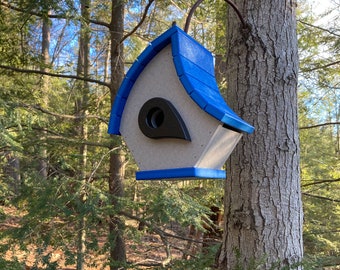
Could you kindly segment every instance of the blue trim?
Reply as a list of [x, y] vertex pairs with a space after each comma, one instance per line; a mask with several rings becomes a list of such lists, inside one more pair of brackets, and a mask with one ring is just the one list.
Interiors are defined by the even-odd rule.
[[226, 171], [222, 170], [204, 168], [188, 167], [186, 168], [179, 168], [159, 170], [154, 170], [142, 171], [136, 172], [136, 180], [152, 180], [163, 179], [184, 178], [201, 178], [222, 179], [226, 179]]
[[231, 110], [220, 93], [215, 77], [213, 56], [209, 51], [186, 33], [176, 26], [173, 26], [152, 42], [147, 47], [136, 60], [128, 72], [118, 92], [113, 105], [111, 113], [108, 133], [120, 135], [119, 129], [124, 108], [128, 97], [135, 82], [145, 67], [153, 58], [160, 51], [169, 44], [172, 43], [172, 51], [173, 59], [177, 74], [183, 86], [189, 95], [200, 108], [221, 122], [234, 128], [242, 132], [253, 133], [254, 127], [247, 123]]
[[178, 75], [185, 89], [190, 96], [200, 108], [218, 120], [242, 132], [252, 133], [255, 129], [242, 119], [233, 111], [229, 107], [220, 93], [215, 77], [213, 56], [208, 50], [181, 30], [179, 30], [177, 34], [172, 36], [172, 47], [175, 67]]
[[133, 86], [138, 77], [145, 67], [153, 58], [160, 51], [167, 45], [171, 43], [171, 36], [178, 31], [178, 27], [174, 26], [165, 32], [160, 36], [148, 45], [145, 50], [141, 53], [137, 59], [133, 64], [127, 73], [119, 89], [116, 97], [112, 106], [111, 114], [109, 122], [108, 134], [112, 134], [121, 135], [120, 132], [121, 117], [128, 97]]

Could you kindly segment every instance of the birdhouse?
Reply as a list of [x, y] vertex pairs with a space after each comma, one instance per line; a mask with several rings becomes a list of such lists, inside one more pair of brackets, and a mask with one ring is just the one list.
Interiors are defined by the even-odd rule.
[[230, 109], [219, 92], [214, 73], [214, 60], [212, 54], [204, 47], [176, 26], [172, 27], [149, 44], [137, 59], [127, 73], [121, 85], [112, 108], [109, 126], [109, 134], [122, 135], [140, 170], [136, 174], [136, 179], [199, 178], [225, 178], [225, 171], [221, 169], [223, 165], [240, 139], [243, 133], [252, 133], [254, 128], [243, 120]]

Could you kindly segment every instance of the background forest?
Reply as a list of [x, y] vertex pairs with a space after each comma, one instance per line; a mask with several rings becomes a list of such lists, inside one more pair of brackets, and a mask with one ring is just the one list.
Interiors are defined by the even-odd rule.
[[[136, 166], [122, 139], [107, 134], [108, 121], [112, 102], [124, 74], [150, 41], [169, 28], [175, 20], [178, 26], [183, 27], [188, 11], [195, 1], [168, 0], [160, 1], [147, 0], [125, 1], [123, 6], [118, 1], [90, 0], [71, 1], [31, 0], [1, 1], [0, 6], [0, 261], [0, 269], [83, 269], [108, 269], [152, 267], [156, 269], [206, 269], [213, 264], [219, 240], [217, 236], [207, 250], [187, 248], [193, 245], [200, 247], [202, 239], [189, 233], [190, 224], [203, 231], [202, 218], [211, 215], [211, 206], [223, 208], [223, 181], [209, 180], [162, 182], [135, 182]], [[301, 147], [301, 181], [304, 209], [304, 241], [306, 269], [318, 269], [340, 265], [340, 27], [340, 1], [332, 0], [326, 8], [301, 0], [298, 4], [298, 30], [300, 63], [299, 86], [299, 120]], [[223, 0], [207, 0], [195, 11], [189, 34], [214, 53], [219, 68], [217, 74], [222, 92], [228, 101], [224, 72], [226, 6]], [[146, 254], [155, 254], [149, 259]]]

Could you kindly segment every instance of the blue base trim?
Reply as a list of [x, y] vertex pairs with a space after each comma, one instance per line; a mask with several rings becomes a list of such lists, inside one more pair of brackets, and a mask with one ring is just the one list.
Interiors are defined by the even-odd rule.
[[188, 167], [186, 168], [178, 168], [158, 170], [154, 170], [142, 171], [136, 172], [136, 180], [150, 180], [176, 178], [203, 178], [226, 179], [226, 171], [222, 170], [211, 169], [205, 168]]

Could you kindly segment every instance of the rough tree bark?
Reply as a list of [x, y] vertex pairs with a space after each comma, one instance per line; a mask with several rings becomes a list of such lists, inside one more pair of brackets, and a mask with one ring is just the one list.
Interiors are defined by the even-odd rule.
[[297, 82], [298, 62], [295, 11], [296, 2], [288, 0], [261, 0], [255, 1], [239, 0], [235, 2], [248, 25], [245, 30], [232, 9], [228, 9], [227, 42], [227, 81], [228, 85], [227, 98], [229, 105], [246, 120], [256, 127], [253, 135], [245, 135], [234, 151], [227, 164], [227, 178], [225, 190], [225, 225], [222, 246], [218, 259], [219, 269], [254, 269], [258, 264], [262, 265], [258, 269], [279, 269], [283, 267], [302, 268], [294, 264], [301, 262], [303, 254], [302, 243], [302, 209], [299, 176], [299, 147], [297, 109]]
[[[112, 0], [112, 10], [110, 26], [109, 25], [111, 37], [110, 43], [111, 45], [111, 72], [110, 91], [111, 103], [112, 105], [119, 87], [124, 77], [123, 44], [121, 41], [123, 37], [124, 29], [124, 1], [118, 0]], [[126, 263], [126, 248], [123, 234], [124, 232], [124, 222], [119, 218], [117, 214], [112, 213], [109, 218], [109, 229], [111, 245], [110, 246], [110, 270], [123, 269], [120, 267]], [[109, 191], [112, 198], [111, 202], [116, 212], [119, 212], [120, 208], [118, 199], [124, 195], [124, 188], [123, 183], [125, 175], [125, 155], [123, 151], [119, 150], [110, 152], [109, 177]], [[116, 136], [112, 136], [112, 149], [121, 146], [121, 140]]]

